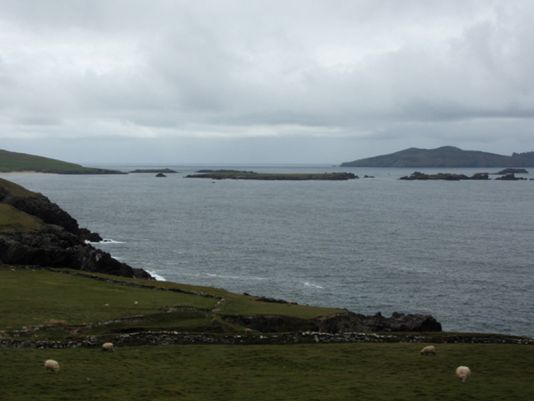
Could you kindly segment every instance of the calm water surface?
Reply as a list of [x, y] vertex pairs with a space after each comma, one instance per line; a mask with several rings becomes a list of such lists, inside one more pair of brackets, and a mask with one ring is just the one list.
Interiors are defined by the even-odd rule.
[[[117, 242], [100, 246], [122, 261], [155, 272], [169, 280], [222, 287], [235, 291], [277, 297], [302, 303], [343, 307], [362, 313], [420, 312], [431, 313], [449, 330], [492, 332], [534, 335], [534, 181], [504, 182], [495, 181], [429, 182], [398, 181], [398, 177], [411, 173], [413, 169], [354, 169], [354, 173], [375, 175], [376, 179], [363, 179], [343, 182], [221, 181], [187, 179], [183, 176], [195, 167], [177, 167], [181, 173], [157, 180], [152, 174], [133, 174], [121, 176], [70, 176], [35, 174], [6, 174], [2, 176], [46, 195], [78, 219], [79, 223]], [[353, 169], [298, 167], [270, 168], [246, 167], [258, 171], [349, 171]], [[461, 170], [470, 174], [479, 170]]]

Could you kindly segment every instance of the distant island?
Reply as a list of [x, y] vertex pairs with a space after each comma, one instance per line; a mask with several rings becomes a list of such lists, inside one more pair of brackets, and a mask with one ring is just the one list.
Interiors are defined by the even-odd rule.
[[518, 153], [514, 153], [510, 156], [478, 151], [463, 150], [459, 148], [451, 146], [445, 146], [433, 149], [428, 149], [410, 148], [394, 153], [342, 163], [341, 167], [445, 167], [449, 168], [460, 167], [534, 167], [534, 152]]
[[39, 156], [8, 151], [0, 149], [0, 172], [31, 172], [49, 173], [62, 174], [125, 174], [120, 171], [97, 168], [85, 167], [77, 164]]
[[260, 173], [251, 171], [229, 170], [200, 170], [195, 174], [187, 175], [186, 178], [205, 178], [217, 180], [226, 179], [259, 180], [289, 180], [293, 181], [314, 180], [342, 180], [357, 179], [359, 177], [352, 173], [339, 172], [325, 173]]

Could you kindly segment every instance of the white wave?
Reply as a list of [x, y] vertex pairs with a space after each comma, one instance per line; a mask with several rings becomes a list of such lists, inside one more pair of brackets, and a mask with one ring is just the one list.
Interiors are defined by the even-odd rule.
[[158, 281], [167, 281], [167, 279], [159, 274], [153, 271], [149, 270], [147, 270], [148, 273]]
[[319, 289], [324, 289], [324, 287], [320, 285], [316, 284], [306, 281], [302, 283], [307, 287]]
[[102, 244], [124, 244], [125, 242], [113, 240], [114, 239], [107, 239], [105, 238], [101, 241], [97, 243]]
[[201, 277], [220, 278], [225, 279], [246, 280], [265, 280], [268, 279], [264, 277], [252, 276], [246, 276], [226, 275], [210, 273], [202, 273], [198, 275], [195, 276]]

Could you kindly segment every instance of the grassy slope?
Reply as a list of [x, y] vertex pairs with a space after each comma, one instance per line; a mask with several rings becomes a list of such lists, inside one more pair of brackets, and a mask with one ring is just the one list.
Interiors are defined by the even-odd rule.
[[42, 226], [42, 222], [37, 218], [21, 211], [9, 205], [0, 203], [0, 232], [5, 231], [29, 231], [38, 230]]
[[98, 172], [100, 169], [89, 168], [76, 164], [49, 158], [21, 153], [12, 152], [0, 149], [0, 172], [28, 171], [32, 171], [54, 173], [91, 173]]
[[7, 194], [8, 193], [14, 196], [19, 197], [28, 197], [37, 196], [37, 193], [30, 191], [19, 185], [7, 180], [0, 178], [0, 189], [1, 189], [5, 190]]
[[[234, 315], [275, 314], [303, 318], [313, 318], [319, 316], [333, 315], [341, 312], [341, 309], [292, 304], [265, 302], [258, 302], [256, 297], [233, 293], [219, 288], [169, 282], [155, 282], [147, 283], [155, 288], [172, 288], [196, 294], [204, 294], [224, 300], [218, 306], [221, 314]], [[118, 277], [92, 273], [78, 272], [84, 275], [111, 279], [128, 283], [138, 283], [139, 280], [128, 278]]]
[[42, 325], [49, 321], [62, 320], [69, 324], [84, 324], [142, 314], [156, 313], [164, 308], [183, 306], [189, 306], [200, 309], [209, 309], [216, 303], [215, 299], [185, 294], [116, 285], [66, 274], [37, 270], [27, 270], [0, 268], [0, 329], [12, 329], [28, 326]]
[[[330, 345], [316, 344], [311, 345], [260, 346], [183, 346], [119, 348], [113, 353], [104, 353], [96, 349], [43, 350], [21, 349], [0, 349], [0, 399], [15, 401], [34, 401], [37, 394], [40, 400], [102, 400], [134, 400], [138, 401], [189, 400], [193, 401], [214, 400], [244, 401], [305, 400], [385, 400], [392, 401], [435, 400], [532, 401], [534, 393], [534, 366], [531, 362], [534, 358], [534, 346], [472, 345], [439, 345], [437, 357], [426, 357], [419, 355], [420, 344], [358, 344]], [[457, 365], [469, 365], [474, 373], [465, 385], [453, 377]], [[42, 366], [44, 359], [53, 358], [60, 362], [62, 368], [57, 374], [46, 372]]]
[[[244, 314], [265, 313], [308, 318], [335, 313], [340, 310], [327, 308], [318, 308], [300, 305], [259, 302], [253, 297], [231, 293], [224, 290], [205, 287], [124, 278], [115, 276], [97, 275], [77, 271], [70, 274], [41, 270], [24, 269], [4, 266], [0, 270], [0, 330], [17, 329], [23, 326], [39, 326], [58, 319], [69, 325], [86, 324], [137, 315], [144, 315], [148, 317], [135, 322], [135, 327], [155, 328], [206, 329], [211, 323], [218, 327], [220, 322], [212, 322], [212, 318], [226, 314]], [[150, 286], [156, 289], [141, 288], [93, 280], [92, 276], [109, 279], [117, 282], [133, 283]], [[171, 308], [189, 308], [188, 312], [178, 311], [171, 313], [165, 312]], [[158, 288], [174, 288], [188, 293], [156, 290]], [[129, 326], [126, 322], [121, 326]], [[108, 329], [119, 328], [115, 326]]]

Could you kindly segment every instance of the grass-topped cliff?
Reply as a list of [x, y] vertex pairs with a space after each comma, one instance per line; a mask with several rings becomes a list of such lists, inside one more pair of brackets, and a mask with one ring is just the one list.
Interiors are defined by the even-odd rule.
[[29, 171], [45, 173], [68, 174], [122, 174], [118, 171], [96, 168], [84, 167], [78, 164], [58, 160], [39, 156], [8, 151], [0, 149], [0, 172], [18, 172]]
[[451, 168], [458, 167], [524, 167], [534, 166], [534, 152], [518, 153], [508, 156], [485, 152], [477, 151], [464, 150], [451, 146], [446, 146], [433, 149], [429, 149], [409, 148], [398, 152], [342, 163], [341, 167], [447, 167]]
[[5, 179], [0, 179], [0, 263], [11, 264], [36, 265], [50, 267], [68, 267], [91, 271], [134, 276], [149, 277], [148, 273], [140, 269], [134, 269], [129, 266], [114, 259], [110, 255], [87, 244], [86, 240], [97, 241], [102, 239], [99, 235], [79, 226], [77, 221], [65, 211], [42, 194], [29, 191], [22, 187]]

